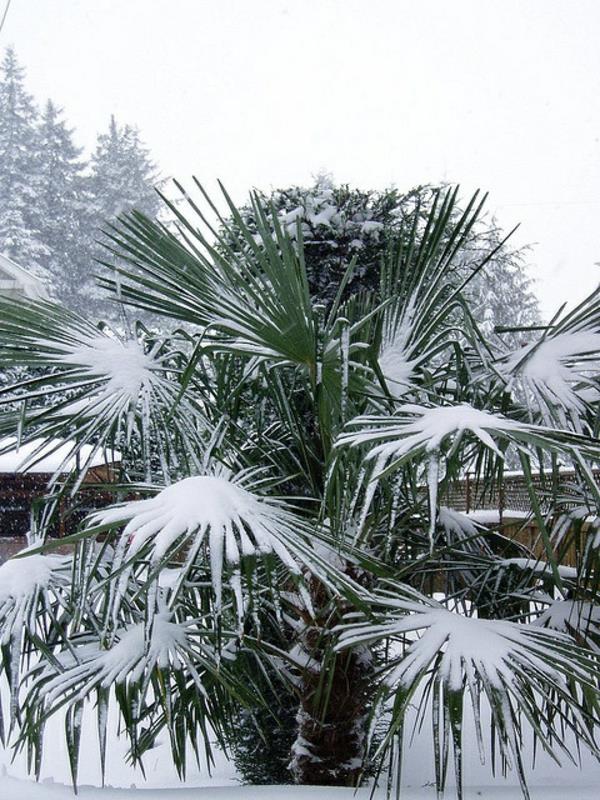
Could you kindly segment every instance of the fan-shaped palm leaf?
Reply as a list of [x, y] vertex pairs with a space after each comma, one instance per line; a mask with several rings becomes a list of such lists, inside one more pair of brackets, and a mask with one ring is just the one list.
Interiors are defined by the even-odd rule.
[[[163, 489], [153, 497], [112, 507], [95, 514], [89, 522], [94, 527], [105, 527], [126, 523], [121, 537], [129, 543], [124, 558], [129, 562], [143, 549], [154, 563], [175, 555], [184, 544], [188, 547], [179, 581], [185, 578], [187, 569], [204, 553], [209, 564], [217, 609], [221, 608], [224, 569], [230, 573], [229, 581], [235, 595], [240, 622], [244, 612], [241, 561], [274, 554], [290, 575], [299, 579], [305, 567], [328, 583], [332, 579], [339, 580], [349, 588], [351, 583], [320, 556], [310, 540], [317, 533], [281, 502], [255, 493], [255, 476], [251, 473], [243, 473], [233, 476], [221, 470], [216, 473], [187, 478]], [[310, 599], [301, 584], [299, 588], [310, 608]]]
[[574, 732], [578, 741], [598, 753], [591, 729], [600, 709], [598, 689], [600, 670], [596, 657], [588, 650], [580, 647], [566, 634], [525, 624], [469, 617], [454, 612], [401, 586], [395, 586], [373, 598], [373, 619], [349, 622], [339, 627], [338, 649], [374, 642], [396, 640], [400, 646], [400, 654], [386, 665], [380, 692], [382, 701], [393, 696], [389, 730], [381, 748], [390, 747], [403, 722], [409, 702], [417, 696], [421, 712], [427, 702], [432, 704], [438, 792], [443, 790], [448, 756], [448, 736], [452, 735], [458, 795], [462, 797], [462, 770], [464, 697], [468, 689], [480, 752], [483, 758], [483, 741], [480, 708], [482, 694], [486, 697], [501, 754], [516, 766], [524, 795], [528, 797], [521, 757], [522, 719], [526, 720], [543, 747], [556, 758], [558, 753], [571, 755], [564, 738], [565, 729]]
[[568, 423], [581, 431], [586, 408], [590, 400], [598, 402], [598, 382], [600, 378], [600, 316], [598, 312], [598, 301], [600, 290], [596, 290], [581, 303], [579, 307], [549, 328], [540, 339], [505, 355], [496, 364], [496, 368], [507, 382], [507, 389], [518, 387], [532, 414], [539, 415], [547, 425], [556, 422], [565, 427]]
[[[166, 475], [178, 462], [178, 455], [183, 451], [196, 467], [206, 421], [200, 405], [180, 396], [181, 386], [178, 380], [181, 362], [167, 342], [153, 341], [144, 336], [124, 340], [105, 328], [99, 329], [80, 317], [50, 303], [19, 303], [0, 298], [0, 361], [6, 364], [17, 362], [34, 368], [34, 375], [1, 391], [2, 403], [9, 406], [16, 402], [23, 404], [22, 422], [25, 440], [33, 434], [40, 439], [64, 438], [66, 427], [74, 442], [65, 459], [65, 464], [74, 458], [85, 444], [92, 444], [87, 457], [81, 461], [81, 476], [97, 453], [106, 448], [130, 444], [133, 435], [142, 448], [147, 469], [151, 447], [156, 448]], [[12, 433], [14, 428], [12, 417], [4, 416], [0, 429]], [[25, 466], [33, 465], [41, 452], [36, 450]]]

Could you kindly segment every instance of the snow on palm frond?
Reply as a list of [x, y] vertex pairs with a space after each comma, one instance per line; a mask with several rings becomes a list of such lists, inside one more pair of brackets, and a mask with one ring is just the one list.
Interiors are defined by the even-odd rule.
[[472, 519], [465, 514], [454, 509], [444, 506], [440, 506], [438, 511], [437, 524], [444, 531], [445, 540], [448, 545], [478, 554], [492, 552], [483, 535], [488, 531], [485, 526]]
[[533, 625], [541, 627], [564, 632], [583, 642], [591, 649], [600, 652], [600, 606], [590, 601], [575, 599], [562, 599], [560, 600], [552, 600], [546, 609], [534, 620]]
[[597, 390], [597, 382], [600, 375], [600, 332], [576, 330], [554, 334], [550, 333], [547, 337], [504, 356], [497, 366], [499, 371], [507, 380], [509, 390], [515, 384], [519, 385], [531, 411], [539, 414], [546, 423], [551, 423], [554, 416], [564, 425], [567, 417], [578, 425], [590, 389]]
[[430, 539], [434, 534], [441, 455], [457, 451], [467, 434], [500, 458], [504, 457], [499, 445], [512, 445], [521, 451], [530, 451], [537, 446], [556, 451], [575, 450], [598, 456], [598, 451], [591, 447], [587, 439], [563, 431], [527, 424], [462, 403], [458, 405], [428, 407], [411, 404], [402, 405], [393, 416], [362, 416], [350, 421], [335, 443], [338, 448], [372, 445], [365, 459], [375, 462], [364, 509], [369, 508], [377, 481], [383, 476], [411, 461], [422, 459], [426, 464], [430, 506]]
[[385, 320], [379, 358], [379, 364], [389, 391], [394, 398], [399, 399], [408, 391], [414, 377], [414, 371], [419, 362], [411, 348], [411, 337], [415, 311], [413, 301], [396, 307], [393, 312], [387, 314]]
[[493, 436], [506, 440], [513, 440], [518, 433], [528, 431], [527, 426], [517, 421], [473, 407], [466, 403], [454, 406], [427, 407], [412, 404], [402, 405], [394, 416], [383, 417], [371, 416], [357, 417], [348, 424], [349, 431], [340, 435], [337, 446], [352, 446], [390, 440], [377, 445], [368, 453], [368, 458], [375, 458], [382, 466], [392, 460], [402, 460], [423, 455], [438, 453], [443, 445], [452, 437], [459, 438], [469, 431], [486, 447], [501, 455]]
[[[154, 668], [179, 670], [186, 669], [193, 662], [192, 642], [188, 635], [188, 629], [193, 622], [182, 624], [173, 621], [170, 613], [162, 611], [154, 614], [150, 636], [146, 637], [144, 622], [129, 625], [116, 631], [113, 644], [106, 648], [97, 639], [81, 643], [73, 642], [70, 648], [54, 656], [51, 662], [43, 662], [33, 670], [34, 681], [30, 689], [42, 691], [49, 706], [53, 706], [59, 700], [71, 704], [84, 700], [95, 688], [108, 689], [114, 684], [137, 683]], [[210, 656], [210, 660], [216, 665], [214, 650], [203, 645], [202, 658]]]
[[468, 688], [480, 754], [484, 758], [481, 716], [481, 696], [485, 696], [490, 709], [491, 723], [498, 734], [496, 740], [503, 756], [516, 767], [524, 794], [528, 797], [521, 757], [523, 718], [528, 722], [541, 745], [556, 759], [558, 752], [571, 757], [564, 740], [565, 730], [570, 730], [596, 754], [597, 749], [589, 727], [600, 709], [600, 699], [597, 688], [600, 671], [596, 658], [589, 650], [577, 646], [571, 637], [563, 633], [526, 624], [470, 617], [453, 612], [405, 587], [397, 586], [373, 598], [373, 619], [350, 622], [339, 626], [338, 650], [377, 641], [397, 641], [402, 653], [386, 666], [379, 694], [383, 702], [393, 697], [389, 731], [382, 745], [383, 750], [390, 746], [411, 700], [419, 705], [419, 716], [431, 701], [434, 725], [434, 750], [443, 755], [436, 767], [438, 791], [443, 790], [448, 756], [447, 740], [452, 735], [457, 785], [461, 797], [464, 706], [464, 697]]
[[15, 713], [20, 683], [20, 665], [24, 637], [30, 641], [41, 634], [47, 622], [47, 614], [53, 607], [61, 605], [61, 593], [68, 587], [71, 577], [70, 558], [54, 555], [28, 554], [25, 550], [0, 565], [0, 645], [2, 649], [2, 657], [0, 661], [0, 674], [3, 670], [9, 680], [11, 693], [11, 711], [13, 718]]
[[26, 551], [21, 551], [21, 557], [13, 557], [0, 565], [0, 644], [5, 645], [13, 635], [20, 635], [24, 626], [34, 632], [36, 627], [35, 621], [38, 601], [45, 602], [49, 593], [56, 587], [68, 585], [70, 577], [69, 564], [71, 559], [62, 556], [35, 554], [26, 555]]
[[452, 535], [457, 540], [467, 538], [471, 539], [477, 537], [481, 532], [486, 530], [484, 526], [470, 518], [466, 514], [445, 506], [440, 506], [438, 513], [438, 522], [445, 532]]
[[462, 269], [457, 269], [460, 258], [460, 242], [464, 240], [482, 208], [485, 196], [476, 208], [478, 193], [474, 195], [463, 217], [447, 241], [444, 236], [443, 231], [456, 200], [456, 192], [449, 192], [446, 196], [435, 200], [426, 226], [431, 238], [426, 235], [419, 243], [415, 226], [405, 240], [401, 237], [384, 262], [381, 279], [380, 295], [385, 301], [394, 298], [384, 315], [379, 362], [389, 393], [398, 401], [416, 384], [420, 366], [427, 364], [428, 372], [447, 372], [449, 359], [443, 354], [460, 339], [469, 338], [467, 332], [471, 327], [469, 318], [464, 313], [461, 292], [486, 264], [493, 254], [481, 254], [477, 264], [473, 263], [466, 278]]
[[86, 443], [92, 444], [90, 455], [81, 466], [83, 471], [96, 453], [108, 445], [129, 444], [133, 436], [141, 444], [147, 465], [149, 456], [149, 437], [155, 437], [162, 468], [167, 473], [178, 464], [174, 438], [181, 437], [187, 456], [196, 464], [194, 452], [199, 448], [199, 437], [206, 424], [201, 409], [186, 397], [180, 398], [181, 386], [176, 376], [180, 370], [168, 342], [150, 341], [145, 335], [124, 340], [105, 328], [101, 330], [75, 314], [48, 303], [29, 303], [21, 308], [3, 299], [0, 303], [4, 317], [0, 322], [3, 339], [0, 350], [6, 364], [15, 359], [36, 369], [34, 375], [3, 390], [1, 402], [9, 406], [17, 402], [26, 404], [25, 418], [28, 425], [35, 425], [37, 438], [54, 439], [69, 426], [72, 437], [77, 440], [65, 461], [72, 459]]
[[229, 581], [234, 592], [240, 619], [244, 609], [241, 570], [242, 559], [274, 554], [290, 574], [299, 578], [303, 566], [323, 576], [336, 572], [315, 550], [308, 537], [313, 533], [300, 518], [291, 512], [282, 502], [256, 494], [253, 490], [253, 474], [242, 473], [233, 477], [223, 470], [216, 474], [199, 475], [182, 480], [163, 489], [153, 497], [112, 507], [91, 516], [90, 525], [105, 526], [126, 523], [122, 535], [129, 543], [125, 557], [130, 560], [143, 549], [149, 553], [152, 563], [172, 556], [184, 544], [187, 548], [182, 576], [193, 563], [204, 555], [210, 568], [217, 608], [221, 607], [223, 572], [230, 572]]
[[[132, 623], [116, 628], [110, 644], [99, 640], [96, 633], [83, 633], [65, 642], [64, 649], [44, 654], [27, 675], [28, 692], [23, 704], [24, 719], [20, 743], [40, 748], [44, 720], [61, 709], [66, 711], [67, 743], [73, 781], [76, 786], [83, 704], [96, 692], [99, 729], [100, 763], [103, 776], [105, 767], [109, 697], [112, 690], [127, 721], [126, 729], [131, 741], [131, 755], [135, 760], [151, 744], [160, 729], [166, 727], [178, 769], [185, 773], [185, 755], [180, 752], [179, 731], [173, 730], [170, 724], [174, 703], [181, 703], [180, 694], [185, 693], [185, 708], [180, 708], [178, 723], [191, 730], [194, 741], [199, 729], [204, 732], [208, 720], [214, 732], [219, 730], [224, 712], [218, 709], [225, 685], [232, 691], [241, 691], [229, 669], [218, 658], [208, 629], [192, 618], [180, 623], [170, 612], [162, 609], [153, 616], [150, 631], [144, 621]], [[144, 720], [146, 743], [137, 739], [134, 728]], [[210, 745], [207, 741], [206, 748], [210, 754]], [[228, 652], [230, 660], [235, 656]]]
[[159, 380], [158, 369], [160, 365], [152, 352], [148, 354], [137, 340], [124, 341], [99, 333], [76, 343], [57, 343], [56, 348], [60, 354], [56, 357], [57, 363], [73, 369], [79, 369], [83, 377], [87, 376], [99, 380], [101, 389], [96, 398], [91, 398], [88, 407], [84, 409], [86, 414], [98, 413], [104, 405], [116, 396], [119, 402], [134, 407], [143, 400], [145, 395], [152, 391], [153, 385]]

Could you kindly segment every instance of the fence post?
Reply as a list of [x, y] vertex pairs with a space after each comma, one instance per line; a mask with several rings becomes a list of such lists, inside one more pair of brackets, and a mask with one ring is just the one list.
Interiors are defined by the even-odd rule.
[[470, 505], [471, 507], [471, 491], [470, 474], [468, 471], [466, 474], [466, 512], [467, 514], [471, 511]]

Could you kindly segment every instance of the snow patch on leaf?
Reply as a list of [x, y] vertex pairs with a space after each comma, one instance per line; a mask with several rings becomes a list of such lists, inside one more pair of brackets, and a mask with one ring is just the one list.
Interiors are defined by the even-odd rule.
[[123, 341], [99, 334], [83, 342], [73, 345], [56, 345], [65, 352], [57, 357], [57, 361], [62, 364], [81, 369], [84, 375], [106, 380], [103, 393], [107, 398], [116, 393], [126, 396], [135, 404], [142, 389], [154, 380], [154, 371], [159, 365], [156, 359], [145, 352], [143, 347], [135, 340]]
[[48, 588], [54, 576], [56, 570], [64, 565], [67, 560], [65, 557], [32, 554], [25, 557], [9, 559], [0, 565], [0, 605], [10, 600], [15, 601], [28, 597], [38, 590]]
[[190, 563], [204, 551], [208, 558], [217, 605], [221, 603], [223, 570], [227, 564], [233, 572], [230, 581], [234, 590], [239, 614], [243, 610], [239, 566], [242, 557], [274, 553], [292, 574], [301, 576], [300, 562], [314, 568], [312, 548], [302, 540], [302, 523], [278, 501], [257, 495], [245, 488], [246, 476], [229, 477], [224, 475], [203, 475], [186, 478], [163, 489], [153, 497], [127, 503], [98, 512], [91, 517], [90, 525], [110, 525], [127, 522], [122, 534], [129, 542], [128, 559], [149, 543], [152, 562], [158, 561], [185, 543], [189, 545], [185, 563]]
[[597, 387], [594, 381], [600, 373], [600, 333], [591, 331], [576, 331], [557, 334], [508, 354], [499, 365], [500, 370], [509, 380], [509, 386], [516, 381], [521, 383], [530, 407], [541, 412], [544, 418], [548, 418], [549, 410], [555, 407], [578, 414], [583, 411], [584, 403], [597, 396]]

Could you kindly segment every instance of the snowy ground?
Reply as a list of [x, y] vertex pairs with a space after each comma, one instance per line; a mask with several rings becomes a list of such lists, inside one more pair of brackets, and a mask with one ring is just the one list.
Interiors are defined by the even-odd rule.
[[[318, 800], [368, 800], [370, 792], [367, 788], [355, 794], [352, 790], [296, 787], [259, 787], [241, 786], [233, 764], [218, 750], [215, 755], [215, 764], [210, 776], [205, 764], [194, 768], [192, 757], [185, 785], [181, 784], [170, 762], [168, 744], [164, 742], [154, 749], [145, 761], [146, 779], [126, 763], [126, 742], [113, 735], [110, 741], [107, 756], [106, 788], [101, 789], [96, 727], [90, 715], [83, 731], [79, 775], [81, 800], [159, 800]], [[62, 723], [59, 719], [48, 722], [40, 785], [28, 779], [24, 759], [11, 760], [11, 753], [0, 748], [0, 800], [74, 800], [69, 774]], [[600, 766], [589, 757], [584, 757], [582, 770], [569, 764], [561, 768], [540, 754], [535, 772], [529, 772], [532, 800], [599, 800]], [[473, 748], [465, 747], [464, 770], [466, 786], [465, 800], [521, 800], [521, 794], [514, 774], [494, 779], [490, 776], [489, 766], [481, 766], [468, 723], [465, 730], [466, 742], [473, 741]], [[432, 756], [429, 729], [407, 749], [403, 772], [406, 787], [403, 791], [402, 800], [436, 800], [433, 788], [422, 788], [433, 782]], [[454, 791], [449, 781], [446, 798], [455, 798]], [[116, 720], [109, 715], [109, 730], [116, 729]], [[378, 793], [377, 800], [383, 800], [383, 793]]]
[[[163, 798], [170, 800], [363, 800], [368, 800], [370, 793], [367, 789], [355, 793], [350, 789], [284, 786], [262, 787], [220, 787], [213, 786], [202, 788], [152, 789], [125, 789], [81, 787], [78, 795], [82, 800], [156, 800]], [[5, 800], [73, 800], [73, 794], [70, 788], [57, 784], [36, 785], [30, 782], [5, 777], [0, 779], [0, 799]], [[590, 786], [567, 790], [563, 787], [540, 787], [532, 790], [532, 800], [598, 800], [598, 786]], [[521, 800], [521, 793], [513, 787], [479, 787], [465, 790], [464, 800]], [[403, 791], [401, 800], [435, 800], [435, 791], [431, 788], [407, 788]], [[445, 794], [448, 799], [455, 795], [450, 788]], [[383, 800], [383, 794], [378, 793], [377, 800]]]

